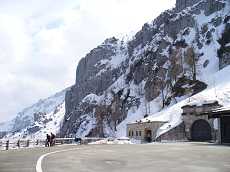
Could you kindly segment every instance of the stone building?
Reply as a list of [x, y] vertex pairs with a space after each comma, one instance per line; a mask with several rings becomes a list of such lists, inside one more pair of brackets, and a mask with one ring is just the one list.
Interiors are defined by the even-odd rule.
[[132, 123], [127, 124], [127, 135], [130, 139], [134, 139], [138, 140], [142, 143], [151, 142], [155, 141], [156, 135], [158, 128], [162, 126], [162, 125], [167, 122], [163, 121], [148, 121], [144, 122], [140, 121], [136, 121], [138, 122]]
[[202, 106], [191, 106], [187, 105], [183, 107], [182, 106], [183, 112], [183, 119], [185, 126], [185, 133], [188, 140], [197, 141], [209, 141], [211, 140], [217, 142], [221, 144], [230, 143], [230, 108], [221, 108], [217, 101], [216, 102], [200, 105]]
[[227, 109], [221, 108], [219, 108], [207, 113], [209, 119], [217, 119], [218, 123], [218, 128], [217, 139], [218, 143], [223, 144], [230, 143], [230, 108], [225, 108]]
[[214, 109], [218, 108], [220, 106], [216, 100], [215, 102], [199, 105], [200, 106], [194, 105], [186, 105], [182, 107], [183, 111], [182, 115], [185, 128], [185, 135], [188, 140], [195, 141], [209, 141], [211, 140], [216, 141], [217, 139], [218, 129], [215, 125], [214, 120], [213, 118], [209, 118], [208, 113], [209, 113]]
[[127, 125], [127, 135], [129, 138], [133, 138], [142, 142], [163, 141], [167, 140], [170, 141], [209, 141], [221, 143], [230, 143], [230, 109], [225, 109], [221, 108], [221, 107], [217, 101], [211, 102], [199, 105], [186, 105], [182, 107], [183, 112], [182, 115], [183, 122], [179, 125], [175, 127], [156, 138], [157, 130], [167, 121], [146, 121], [148, 122], [138, 121]]

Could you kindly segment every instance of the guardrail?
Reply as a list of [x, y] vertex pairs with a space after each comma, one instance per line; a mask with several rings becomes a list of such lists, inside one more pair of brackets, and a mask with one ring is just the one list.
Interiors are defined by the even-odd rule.
[[[46, 145], [46, 141], [45, 139], [41, 139], [31, 140], [27, 139], [11, 140], [7, 140], [3, 139], [5, 140], [0, 140], [0, 150], [18, 149], [20, 148], [37, 147], [41, 147]], [[99, 140], [103, 140], [106, 138], [89, 138], [85, 137], [83, 138], [77, 138], [79, 139], [73, 138], [56, 138], [55, 141], [55, 145], [70, 144], [78, 143], [79, 144], [87, 144], [93, 142], [95, 142]]]
[[22, 139], [18, 140], [0, 140], [0, 146], [2, 150], [6, 150], [18, 148], [33, 147], [40, 146], [44, 144], [45, 146], [45, 140], [29, 140]]

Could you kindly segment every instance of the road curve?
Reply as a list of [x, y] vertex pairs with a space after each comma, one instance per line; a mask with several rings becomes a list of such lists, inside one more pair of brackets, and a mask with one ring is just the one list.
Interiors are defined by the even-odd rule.
[[79, 147], [76, 145], [65, 145], [61, 146], [57, 146], [48, 148], [43, 147], [37, 148], [24, 148], [16, 150], [0, 151], [0, 172], [36, 172], [36, 167], [37, 161], [39, 158], [41, 156], [47, 153], [56, 151], [60, 150], [76, 148]]
[[71, 149], [67, 149], [59, 150], [51, 152], [44, 154], [38, 158], [40, 159], [37, 160], [36, 167], [36, 172], [43, 172], [42, 167], [42, 161], [45, 157], [50, 155], [53, 154], [65, 152], [69, 151], [73, 151], [78, 149], [80, 148], [73, 148]]

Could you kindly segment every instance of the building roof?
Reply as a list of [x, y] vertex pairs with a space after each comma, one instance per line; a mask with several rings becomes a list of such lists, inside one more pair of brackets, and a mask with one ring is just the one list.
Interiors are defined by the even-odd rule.
[[212, 111], [206, 113], [204, 113], [210, 117], [208, 118], [219, 118], [225, 116], [230, 116], [230, 107], [220, 107], [222, 108], [217, 108], [212, 110]]
[[219, 102], [215, 100], [210, 100], [208, 101], [204, 101], [201, 103], [200, 101], [199, 103], [195, 102], [191, 103], [187, 103], [187, 104], [181, 107], [182, 109], [186, 108], [190, 107], [188, 108], [198, 107], [211, 106], [209, 107], [216, 106], [220, 106]]
[[146, 123], [155, 123], [160, 122], [165, 123], [169, 121], [166, 119], [161, 115], [158, 116], [156, 116], [152, 117], [154, 116], [149, 116], [140, 120], [137, 120], [133, 122], [127, 124], [131, 124]]

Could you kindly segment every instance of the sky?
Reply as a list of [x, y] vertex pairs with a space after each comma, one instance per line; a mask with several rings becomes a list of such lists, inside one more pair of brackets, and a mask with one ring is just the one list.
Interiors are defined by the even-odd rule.
[[163, 0], [159, 1], [151, 0], [0, 0], [0, 98], [0, 122], [9, 120], [16, 116], [17, 112], [35, 103], [40, 99], [48, 97], [61, 90], [74, 84], [75, 78], [75, 70], [80, 59], [93, 48], [102, 43], [105, 39], [113, 36], [120, 37], [127, 35], [131, 36], [140, 29], [144, 23], [152, 21], [155, 18], [162, 12], [175, 6], [175, 0]]

